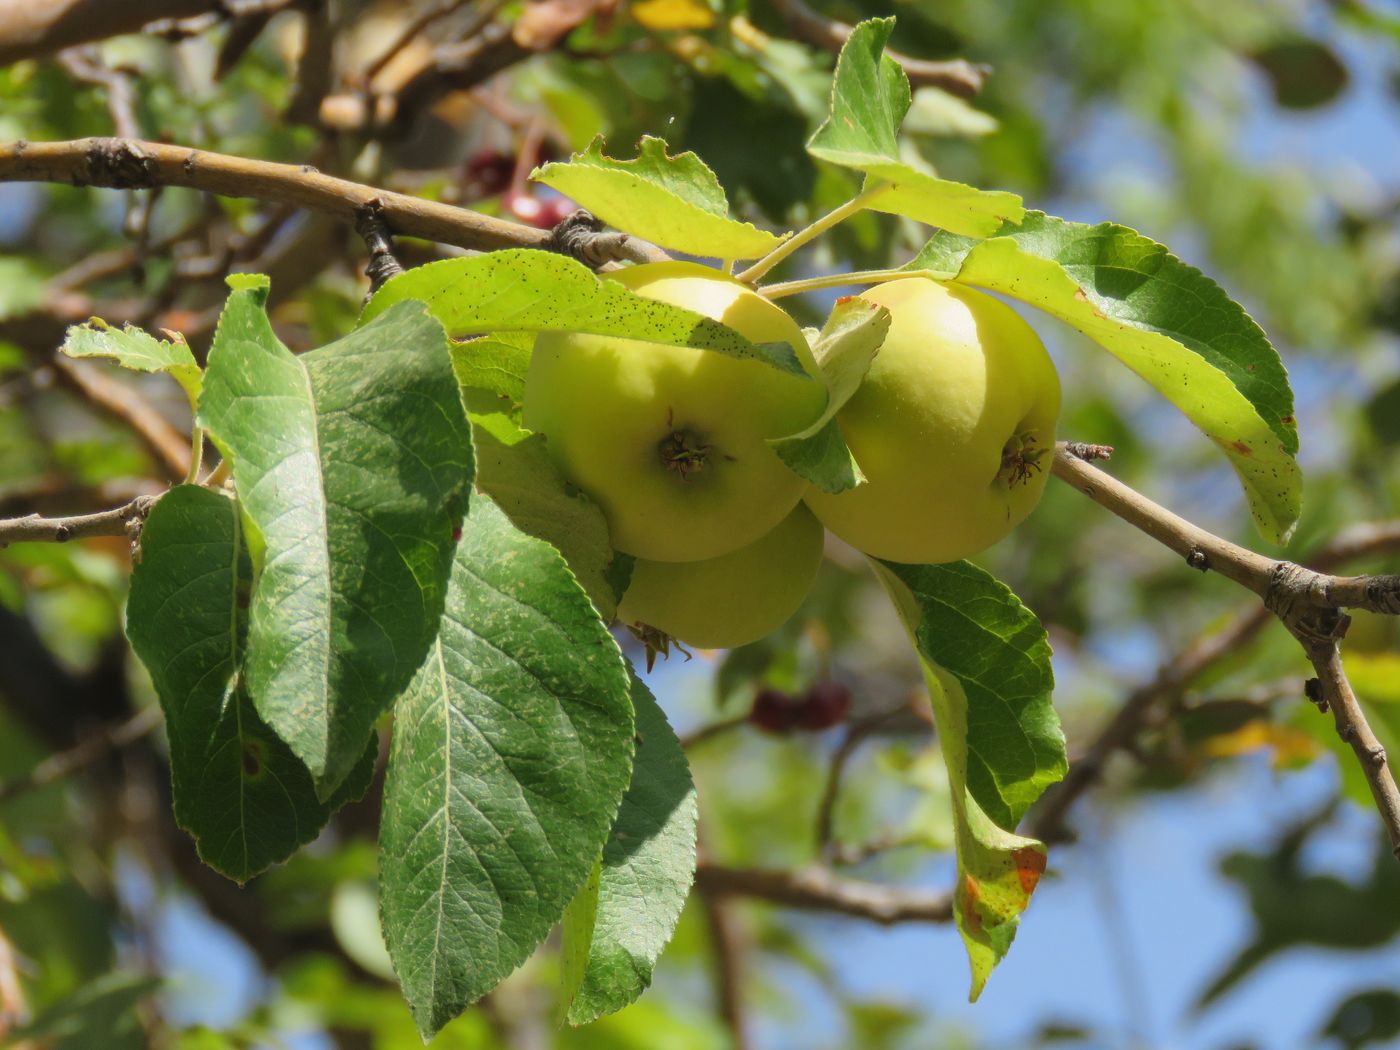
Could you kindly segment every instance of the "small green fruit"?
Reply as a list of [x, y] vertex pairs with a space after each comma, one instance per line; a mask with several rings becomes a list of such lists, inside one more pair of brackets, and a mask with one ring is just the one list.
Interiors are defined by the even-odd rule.
[[797, 377], [756, 361], [736, 359], [717, 352], [593, 335], [542, 333], [536, 341], [524, 393], [524, 425], [547, 436], [549, 449], [565, 476], [597, 502], [608, 520], [613, 547], [637, 557], [663, 561], [689, 561], [715, 557], [757, 540], [784, 519], [798, 502], [806, 483], [787, 468], [765, 442], [800, 431], [823, 411], [826, 394], [800, 328], [785, 312], [730, 277], [703, 266], [678, 262], [635, 266], [610, 276], [640, 295], [687, 308], [726, 323], [753, 342], [789, 342], [812, 377]]
[[623, 623], [648, 625], [686, 644], [701, 648], [732, 648], [764, 638], [792, 616], [810, 588], [822, 559], [823, 531], [815, 517], [799, 503], [777, 527], [758, 540], [729, 553], [703, 561], [667, 562], [636, 560], [629, 587], [618, 606], [618, 617]]
[[804, 498], [826, 527], [856, 548], [872, 556], [903, 563], [930, 564], [959, 560], [991, 547], [1029, 514], [1042, 494], [1051, 463], [1060, 398], [1059, 377], [1036, 333], [1010, 307], [978, 291], [913, 277], [876, 286], [862, 297], [890, 309], [890, 330], [863, 384], [837, 416], [840, 429], [868, 481], [858, 488], [834, 496], [814, 489]]

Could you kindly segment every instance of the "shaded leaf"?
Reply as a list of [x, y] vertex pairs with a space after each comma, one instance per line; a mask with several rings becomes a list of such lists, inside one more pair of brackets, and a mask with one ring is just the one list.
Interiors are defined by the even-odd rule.
[[1347, 68], [1335, 51], [1319, 41], [1305, 38], [1292, 38], [1278, 41], [1253, 53], [1250, 57], [1268, 77], [1277, 105], [1291, 109], [1308, 109], [1323, 106], [1335, 100], [1347, 88], [1350, 78]]
[[366, 306], [361, 319], [362, 326], [403, 300], [422, 300], [453, 337], [508, 331], [559, 331], [618, 336], [650, 342], [712, 350], [742, 359], [754, 359], [797, 375], [805, 375], [793, 347], [782, 343], [756, 345], [725, 325], [687, 309], [637, 295], [615, 281], [601, 279], [580, 263], [552, 252], [514, 248], [473, 257], [444, 260], [417, 267], [389, 280]]
[[992, 239], [976, 242], [944, 233], [936, 234], [907, 268], [934, 273], [1021, 299], [1078, 328], [1151, 384], [1221, 448], [1239, 475], [1261, 534], [1281, 543], [1290, 535], [1301, 507], [1301, 476], [1294, 457], [1298, 446], [1292, 394], [1283, 364], [1259, 326], [1214, 281], [1170, 254], [1164, 246], [1117, 224], [1084, 225], [1032, 211], [1020, 226], [1008, 226]]
[[565, 194], [608, 224], [672, 250], [692, 255], [745, 260], [766, 254], [785, 239], [728, 216], [728, 201], [713, 171], [695, 153], [687, 152], [668, 157], [665, 140], [647, 135], [640, 140], [638, 157], [629, 161], [604, 157], [600, 138], [566, 163], [549, 163], [531, 173], [531, 177]]
[[452, 345], [451, 352], [454, 371], [460, 386], [486, 391], [504, 400], [513, 412], [523, 403], [525, 384], [535, 335], [526, 331], [494, 334]]
[[7, 1033], [11, 1046], [28, 1046], [41, 1045], [47, 1050], [85, 1050], [97, 1046], [113, 1050], [137, 1049], [146, 1045], [144, 1028], [133, 1010], [137, 1005], [156, 991], [162, 983], [160, 979], [137, 973], [119, 971], [98, 978], [82, 986], [70, 996], [51, 1005], [30, 1023]]
[[200, 420], [232, 465], [255, 576], [243, 680], [260, 714], [309, 767], [322, 797], [328, 797], [360, 758], [372, 724], [413, 677], [437, 631], [457, 527], [462, 519], [473, 473], [470, 433], [441, 327], [417, 304], [401, 304], [345, 338], [319, 350], [295, 357], [276, 340], [264, 312], [266, 280], [237, 278], [216, 332], [200, 405]]
[[837, 302], [820, 334], [812, 343], [812, 352], [828, 390], [827, 408], [818, 419], [798, 434], [768, 441], [774, 450], [790, 469], [826, 492], [839, 493], [855, 487], [865, 480], [834, 419], [862, 382], [888, 332], [891, 318], [887, 309], [858, 297], [849, 297]]
[[568, 1024], [582, 1025], [634, 1002], [650, 986], [653, 968], [678, 923], [695, 873], [697, 802], [687, 760], [674, 733], [649, 690], [635, 675], [632, 680], [632, 699], [636, 717], [637, 740], [631, 785], [624, 796], [596, 873], [572, 901], [564, 921], [564, 1000]]
[[441, 630], [421, 670], [398, 701], [380, 833], [380, 901], [386, 942], [419, 1030], [429, 1037], [523, 962], [560, 918], [603, 848], [630, 777], [634, 730], [628, 676], [620, 651], [556, 550], [518, 531], [487, 497], [475, 498], [455, 558]]
[[243, 883], [315, 838], [338, 807], [363, 795], [373, 775], [377, 736], [361, 742], [359, 763], [327, 803], [318, 799], [308, 769], [257, 714], [240, 681], [251, 570], [234, 502], [221, 493], [184, 484], [167, 492], [153, 508], [142, 530], [142, 558], [133, 569], [127, 612], [127, 633], [134, 650], [149, 670], [166, 717], [176, 822], [194, 837], [202, 861], [231, 878]]
[[807, 152], [825, 161], [865, 173], [868, 189], [880, 181], [893, 186], [867, 203], [870, 209], [901, 215], [967, 236], [987, 236], [1007, 222], [1018, 222], [1024, 213], [1020, 198], [1012, 193], [981, 190], [934, 176], [905, 164], [899, 149], [899, 128], [912, 103], [908, 80], [902, 68], [882, 53], [895, 23], [893, 18], [866, 20], [856, 27], [841, 50], [833, 80], [830, 114], [809, 140]]
[[1043, 844], [1009, 832], [1045, 788], [1063, 776], [1067, 766], [1063, 735], [1050, 699], [1053, 686], [1049, 644], [1043, 627], [1003, 584], [969, 562], [924, 567], [875, 562], [876, 570], [915, 643], [925, 673], [952, 792], [958, 871], [954, 897], [956, 921], [969, 956], [972, 972], [971, 1000], [978, 998], [992, 969], [1005, 955], [1047, 860]]
[[612, 549], [606, 518], [596, 503], [566, 480], [548, 452], [545, 437], [522, 429], [503, 414], [472, 414], [480, 490], [488, 494], [518, 529], [552, 544], [563, 556], [604, 620], [611, 620], [629, 578], [631, 558]]

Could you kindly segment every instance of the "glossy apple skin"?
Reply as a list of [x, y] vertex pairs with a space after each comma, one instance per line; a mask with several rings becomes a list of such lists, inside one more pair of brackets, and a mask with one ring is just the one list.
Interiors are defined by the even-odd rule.
[[[865, 485], [835, 496], [811, 489], [805, 500], [827, 528], [862, 552], [897, 563], [934, 564], [964, 559], [995, 544], [1030, 513], [1041, 497], [1051, 464], [1061, 395], [1057, 373], [1038, 336], [1009, 306], [981, 292], [911, 277], [876, 286], [861, 296], [891, 310], [891, 327], [865, 381], [838, 415], [838, 425], [868, 481]], [[1032, 460], [1018, 473], [1003, 464], [1004, 451], [1021, 435], [1029, 435]]]
[[[524, 425], [546, 435], [551, 453], [567, 478], [597, 502], [607, 518], [614, 548], [637, 557], [666, 562], [708, 559], [749, 544], [777, 526], [799, 501], [806, 483], [785, 466], [765, 441], [800, 431], [819, 415], [827, 399], [800, 328], [784, 311], [720, 272], [691, 263], [644, 264], [621, 271], [613, 278], [642, 296], [686, 307], [727, 324], [754, 342], [789, 342], [810, 374], [805, 378], [717, 352], [592, 335], [543, 333], [536, 340], [524, 394]], [[676, 434], [686, 448], [699, 451], [698, 466], [676, 458]]]
[[646, 624], [696, 648], [731, 648], [757, 641], [773, 632], [795, 613], [814, 581], [822, 557], [823, 529], [812, 513], [799, 503], [774, 530], [738, 550], [704, 561], [678, 562], [635, 561], [630, 584], [618, 607], [618, 619], [625, 624]]

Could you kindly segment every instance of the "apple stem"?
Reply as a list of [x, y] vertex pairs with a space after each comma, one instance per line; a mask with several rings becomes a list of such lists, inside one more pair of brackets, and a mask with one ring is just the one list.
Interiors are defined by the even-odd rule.
[[939, 271], [902, 269], [904, 268], [860, 271], [823, 275], [763, 286], [755, 289], [760, 295], [771, 300], [819, 289], [871, 285], [907, 278], [923, 276], [933, 280], [951, 280], [956, 274]]
[[893, 183], [879, 182], [868, 187], [849, 201], [816, 220], [806, 227], [795, 232], [769, 253], [737, 276], [737, 280], [751, 285], [795, 251], [845, 219], [868, 207], [871, 202], [893, 188]]

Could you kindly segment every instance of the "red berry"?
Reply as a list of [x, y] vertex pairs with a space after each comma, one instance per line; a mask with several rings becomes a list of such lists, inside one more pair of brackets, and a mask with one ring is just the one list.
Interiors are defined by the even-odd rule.
[[496, 196], [508, 187], [515, 168], [515, 160], [510, 155], [495, 149], [482, 149], [473, 154], [465, 164], [463, 175], [468, 194], [472, 198]]
[[789, 732], [795, 725], [800, 708], [797, 701], [787, 693], [777, 689], [766, 687], [760, 690], [755, 697], [748, 718], [749, 722], [758, 728], [771, 733], [780, 734]]
[[849, 688], [842, 683], [824, 679], [812, 685], [797, 701], [796, 726], [802, 729], [816, 731], [828, 729], [844, 721], [850, 710], [852, 698]]

